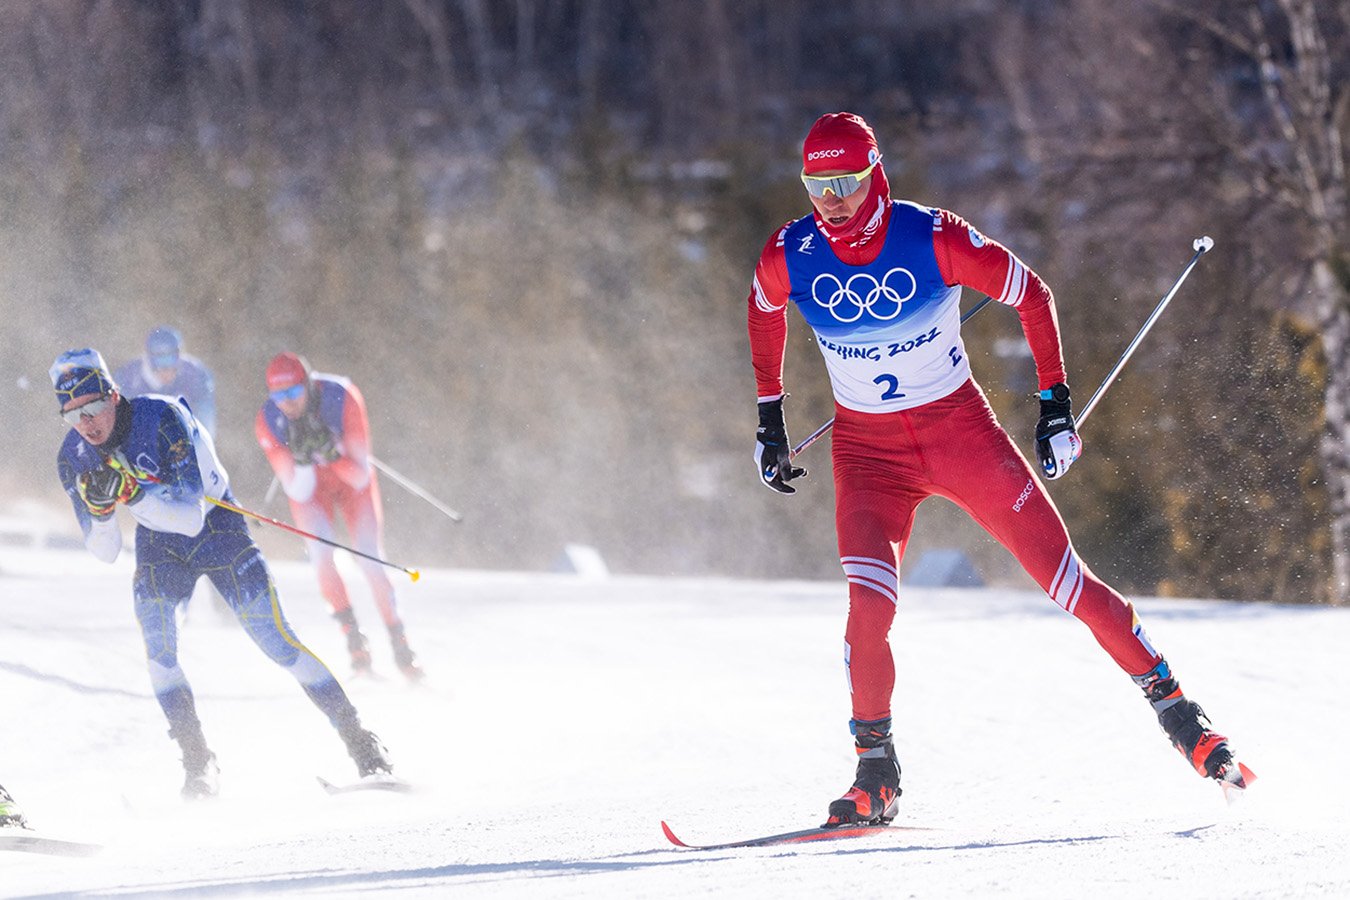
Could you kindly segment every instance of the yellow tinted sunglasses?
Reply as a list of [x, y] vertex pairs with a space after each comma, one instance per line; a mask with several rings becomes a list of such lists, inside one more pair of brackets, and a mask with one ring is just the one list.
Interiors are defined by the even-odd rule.
[[856, 192], [881, 160], [879, 155], [877, 160], [860, 172], [826, 176], [809, 175], [803, 170], [800, 177], [810, 195], [817, 198], [822, 198], [829, 192], [840, 198], [849, 196]]

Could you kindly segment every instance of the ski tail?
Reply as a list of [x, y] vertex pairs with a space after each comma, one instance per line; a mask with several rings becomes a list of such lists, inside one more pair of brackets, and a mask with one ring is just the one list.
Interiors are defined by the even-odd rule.
[[88, 857], [98, 854], [103, 849], [101, 845], [50, 837], [24, 828], [0, 829], [0, 851], [16, 851], [68, 857]]
[[319, 784], [329, 795], [335, 795], [361, 791], [380, 791], [400, 793], [410, 793], [413, 789], [411, 784], [391, 774], [385, 773], [377, 773], [365, 777], [353, 782], [339, 783], [332, 782], [321, 776], [315, 776]]

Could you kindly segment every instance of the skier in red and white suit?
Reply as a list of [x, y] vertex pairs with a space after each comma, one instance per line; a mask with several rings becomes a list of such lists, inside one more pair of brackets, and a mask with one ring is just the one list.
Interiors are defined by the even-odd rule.
[[[296, 526], [332, 541], [339, 511], [358, 551], [383, 558], [382, 503], [371, 459], [368, 417], [363, 397], [356, 385], [344, 377], [312, 372], [306, 359], [284, 351], [272, 359], [265, 372], [269, 396], [255, 420], [255, 434], [288, 498]], [[360, 630], [344, 583], [334, 561], [334, 549], [312, 539], [306, 543], [324, 595], [346, 635], [354, 671], [362, 674], [372, 667], [367, 640]], [[382, 566], [359, 556], [356, 560], [371, 588], [377, 608], [388, 630], [397, 665], [410, 680], [419, 680], [423, 674], [409, 645], [397, 608], [394, 588]]]
[[816, 121], [804, 142], [802, 178], [815, 212], [785, 225], [768, 240], [757, 265], [748, 303], [748, 326], [760, 408], [756, 455], [762, 482], [779, 493], [794, 493], [790, 481], [807, 473], [792, 464], [783, 413], [783, 364], [789, 300], [812, 328], [828, 368], [836, 403], [833, 449], [838, 546], [851, 597], [844, 648], [859, 761], [855, 785], [829, 808], [830, 824], [889, 821], [898, 806], [900, 770], [890, 734], [895, 671], [888, 635], [898, 603], [898, 571], [919, 502], [936, 493], [957, 503], [1009, 550], [1056, 603], [1084, 623], [1113, 660], [1143, 688], [1170, 739], [1202, 775], [1233, 781], [1238, 770], [1224, 737], [1214, 732], [1199, 706], [1183, 695], [1162, 656], [1152, 647], [1130, 603], [1095, 576], [1076, 554], [1060, 515], [1025, 458], [998, 422], [971, 373], [959, 330], [960, 287], [968, 286], [1016, 309], [1035, 360], [1042, 408], [1035, 439], [1042, 473], [1051, 480], [1065, 473], [1083, 449], [1074, 427], [1054, 300], [1046, 284], [1017, 257], [952, 213], [892, 199], [874, 132], [861, 117], [833, 112]]

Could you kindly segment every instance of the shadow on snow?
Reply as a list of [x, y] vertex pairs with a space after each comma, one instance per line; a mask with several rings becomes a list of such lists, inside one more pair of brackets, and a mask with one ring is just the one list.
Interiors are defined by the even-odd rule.
[[[198, 882], [143, 888], [113, 887], [88, 891], [28, 895], [15, 900], [53, 900], [57, 897], [115, 897], [158, 898], [224, 896], [298, 891], [319, 892], [349, 887], [395, 887], [401, 882], [414, 882], [403, 887], [430, 887], [442, 882], [446, 888], [456, 884], [479, 884], [533, 877], [570, 877], [722, 863], [744, 857], [746, 850], [699, 851], [658, 848], [580, 860], [530, 860], [496, 863], [467, 863], [396, 870], [357, 872], [310, 872], [225, 882]], [[800, 856], [965, 852], [1039, 846], [1087, 844], [1131, 839], [1138, 835], [1085, 835], [1068, 837], [914, 844], [902, 846], [851, 846], [834, 849], [818, 844], [794, 848], [755, 848], [747, 852], [775, 859]], [[1204, 825], [1162, 834], [1192, 840], [1214, 825]]]

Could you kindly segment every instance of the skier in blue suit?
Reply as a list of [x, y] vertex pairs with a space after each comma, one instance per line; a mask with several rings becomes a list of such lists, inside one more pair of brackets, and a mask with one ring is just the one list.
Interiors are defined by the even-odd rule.
[[214, 375], [203, 361], [183, 351], [183, 338], [177, 330], [166, 324], [152, 329], [147, 336], [143, 355], [124, 364], [113, 373], [123, 397], [133, 397], [149, 394], [159, 394], [186, 399], [198, 421], [212, 436], [217, 436]]
[[288, 671], [339, 732], [362, 777], [392, 772], [386, 753], [376, 736], [362, 726], [355, 708], [327, 667], [299, 641], [283, 616], [271, 574], [240, 513], [210, 503], [211, 499], [232, 502], [227, 473], [218, 459], [211, 436], [181, 399], [155, 395], [123, 398], [100, 353], [86, 348], [60, 354], [50, 371], [62, 418], [72, 427], [58, 453], [58, 472], [84, 534], [86, 548], [103, 562], [114, 561], [123, 544], [114, 513], [118, 504], [125, 505], [137, 523], [133, 591], [136, 616], [144, 637], [152, 686], [170, 726], [169, 735], [180, 744], [186, 779], [181, 793], [188, 799], [216, 794], [219, 769], [204, 737], [191, 688], [178, 662], [175, 608], [188, 599], [197, 581], [205, 575], [221, 593], [245, 631], [266, 655]]

